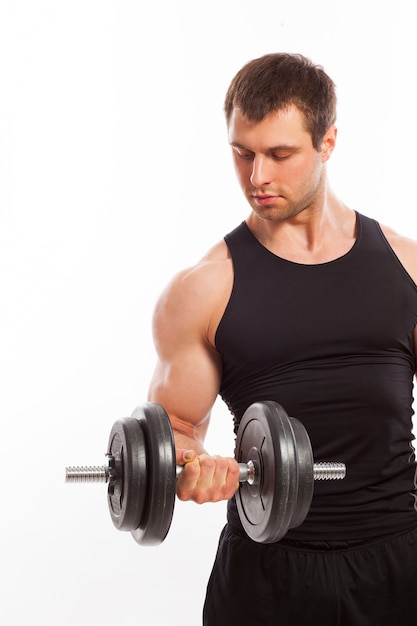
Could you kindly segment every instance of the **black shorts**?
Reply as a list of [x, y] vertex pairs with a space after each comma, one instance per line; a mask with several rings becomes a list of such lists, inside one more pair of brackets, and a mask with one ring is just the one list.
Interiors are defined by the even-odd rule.
[[326, 542], [310, 544], [284, 541], [268, 545], [257, 544], [226, 526], [222, 533], [214, 566], [208, 585], [203, 622], [205, 626], [417, 626], [417, 529], [359, 545], [346, 542]]

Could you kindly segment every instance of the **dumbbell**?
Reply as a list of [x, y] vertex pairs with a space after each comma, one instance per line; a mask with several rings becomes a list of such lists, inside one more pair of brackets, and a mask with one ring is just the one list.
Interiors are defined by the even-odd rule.
[[[346, 467], [342, 462], [328, 462], [314, 463], [310, 440], [306, 430], [300, 421], [288, 416], [284, 408], [276, 402], [267, 401], [253, 403], [245, 412], [239, 425], [236, 441], [235, 457], [239, 464], [239, 488], [235, 495], [240, 520], [248, 536], [258, 543], [273, 543], [279, 541], [290, 529], [300, 525], [304, 520], [310, 508], [315, 480], [341, 479], [345, 477]], [[176, 493], [176, 479], [184, 467], [176, 465], [174, 436], [168, 415], [162, 406], [156, 403], [144, 403], [135, 409], [131, 417], [116, 421], [111, 430], [106, 457], [107, 465], [100, 467], [66, 467], [66, 481], [71, 483], [88, 482], [108, 482], [108, 505], [112, 521], [117, 529], [130, 532], [137, 543], [144, 545], [159, 545], [165, 538], [172, 522]]]

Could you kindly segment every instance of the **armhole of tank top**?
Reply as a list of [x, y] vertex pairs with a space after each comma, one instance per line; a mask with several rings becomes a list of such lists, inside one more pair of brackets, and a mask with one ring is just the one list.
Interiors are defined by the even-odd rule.
[[372, 220], [375, 224], [378, 232], [382, 240], [386, 246], [396, 264], [401, 270], [411, 285], [417, 293], [417, 285], [402, 263], [386, 237], [380, 225], [376, 220]]
[[214, 339], [214, 345], [217, 350], [221, 353], [221, 352], [218, 346], [218, 335], [222, 325], [225, 317], [230, 306], [231, 302], [235, 289], [235, 282], [236, 278], [235, 273], [235, 261], [232, 249], [229, 244], [229, 236], [233, 233], [229, 233], [231, 234], [225, 236], [224, 240], [229, 250], [230, 256], [232, 262], [233, 270], [233, 281], [231, 291], [226, 305], [217, 327], [215, 332]]

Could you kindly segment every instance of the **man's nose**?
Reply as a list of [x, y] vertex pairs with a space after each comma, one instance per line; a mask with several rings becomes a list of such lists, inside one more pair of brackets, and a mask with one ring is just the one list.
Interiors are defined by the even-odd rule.
[[258, 188], [271, 183], [273, 179], [272, 168], [272, 164], [265, 157], [261, 156], [257, 156], [253, 159], [252, 168], [252, 173], [250, 177], [251, 184]]

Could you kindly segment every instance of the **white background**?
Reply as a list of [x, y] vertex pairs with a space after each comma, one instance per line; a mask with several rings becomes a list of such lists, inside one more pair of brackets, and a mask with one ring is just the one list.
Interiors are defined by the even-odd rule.
[[[1, 0], [0, 7], [0, 414], [1, 418], [0, 623], [5, 626], [41, 624], [51, 626], [199, 624], [205, 589], [225, 511], [223, 504], [202, 506], [177, 502], [173, 525], [165, 543], [156, 549], [137, 546], [129, 535], [115, 531], [108, 514], [105, 485], [71, 486], [64, 483], [64, 466], [78, 464], [103, 464], [110, 428], [117, 418], [130, 415], [135, 406], [145, 400], [155, 358], [151, 335], [151, 315], [158, 295], [176, 270], [193, 263], [214, 243], [246, 217], [248, 209], [234, 178], [221, 106], [230, 79], [247, 60], [271, 51], [301, 52], [324, 66], [337, 83], [339, 100], [339, 142], [329, 167], [334, 189], [348, 205], [417, 238], [414, 151], [416, 143], [415, 82], [417, 48], [414, 1], [348, 1], [210, 0], [162, 0], [149, 3], [127, 0]], [[230, 414], [218, 403], [207, 445], [214, 453], [233, 454]]]

